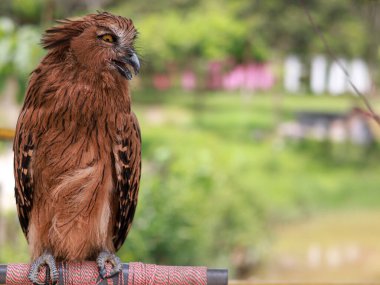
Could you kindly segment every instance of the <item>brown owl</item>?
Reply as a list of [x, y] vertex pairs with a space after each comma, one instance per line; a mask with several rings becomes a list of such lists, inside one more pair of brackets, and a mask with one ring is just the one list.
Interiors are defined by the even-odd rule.
[[32, 282], [38, 283], [37, 275], [41, 266], [49, 266], [52, 281], [57, 281], [59, 275], [54, 261], [73, 261], [96, 260], [102, 277], [106, 275], [105, 262], [113, 264], [111, 275], [116, 274], [121, 268], [120, 261], [114, 254], [122, 245], [131, 226], [137, 204], [141, 167], [141, 136], [138, 122], [131, 108], [129, 81], [140, 70], [140, 64], [134, 48], [137, 32], [131, 20], [105, 12], [86, 16], [79, 19], [58, 21], [58, 25], [47, 30], [42, 39], [42, 44], [48, 53], [31, 74], [23, 107], [18, 120], [14, 145], [15, 194], [20, 224], [29, 244], [33, 262], [29, 277]]

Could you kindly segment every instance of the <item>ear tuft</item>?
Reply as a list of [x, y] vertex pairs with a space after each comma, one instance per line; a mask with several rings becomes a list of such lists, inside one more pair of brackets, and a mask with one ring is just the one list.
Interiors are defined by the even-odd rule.
[[47, 49], [51, 49], [57, 47], [68, 47], [72, 38], [77, 36], [81, 34], [88, 24], [88, 21], [84, 21], [84, 19], [74, 20], [65, 19], [55, 21], [60, 25], [47, 29], [44, 34], [41, 41], [43, 48]]

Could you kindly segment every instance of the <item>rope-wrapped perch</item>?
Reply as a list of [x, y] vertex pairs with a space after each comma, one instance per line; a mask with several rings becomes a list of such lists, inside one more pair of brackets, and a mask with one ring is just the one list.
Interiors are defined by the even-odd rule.
[[[111, 278], [102, 279], [99, 275], [97, 266], [95, 262], [65, 263], [57, 263], [59, 274], [59, 285], [72, 285], [76, 284], [99, 285], [151, 285], [155, 284], [160, 285], [228, 285], [228, 271], [224, 269], [208, 269], [204, 267], [176, 266], [162, 266], [137, 262], [133, 262], [122, 265], [122, 269], [120, 273]], [[7, 265], [0, 265], [0, 284], [13, 285], [30, 285], [32, 284], [27, 277], [30, 269], [30, 264], [9, 264]], [[40, 275], [41, 282], [46, 281], [46, 284], [51, 284], [46, 277], [46, 269], [42, 267]]]

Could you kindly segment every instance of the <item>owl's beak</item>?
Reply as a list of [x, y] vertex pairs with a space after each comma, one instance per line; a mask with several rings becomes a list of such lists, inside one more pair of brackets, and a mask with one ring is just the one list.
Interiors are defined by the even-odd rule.
[[133, 67], [135, 75], [137, 75], [139, 73], [140, 67], [140, 63], [138, 58], [136, 54], [136, 53], [133, 52], [131, 56], [127, 60], [132, 67]]
[[133, 76], [129, 68], [127, 67], [131, 66], [133, 69], [135, 75], [137, 75], [140, 69], [140, 64], [139, 60], [137, 56], [134, 52], [130, 52], [128, 56], [117, 59], [112, 61], [114, 65], [122, 76], [129, 80], [131, 80]]

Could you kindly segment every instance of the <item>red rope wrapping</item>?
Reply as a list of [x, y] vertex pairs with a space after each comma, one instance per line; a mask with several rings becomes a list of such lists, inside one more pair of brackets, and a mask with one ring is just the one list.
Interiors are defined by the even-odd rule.
[[152, 264], [146, 264], [138, 262], [129, 263], [128, 285], [181, 285], [179, 284], [188, 285], [207, 285], [207, 268], [205, 267], [172, 266], [160, 266]]
[[[95, 262], [81, 262], [75, 263], [71, 262], [69, 263], [56, 263], [60, 270], [60, 277], [59, 284], [72, 285], [77, 284], [98, 285], [102, 284], [113, 285], [123, 285], [121, 284], [135, 285], [207, 285], [207, 267], [176, 266], [160, 266], [152, 264], [146, 264], [139, 262], [129, 262], [128, 277], [127, 281], [122, 271], [117, 277], [104, 280], [99, 277], [98, 269]], [[6, 272], [6, 285], [32, 285], [28, 278], [28, 274], [30, 269], [30, 264], [8, 264]], [[42, 266], [39, 276], [39, 280], [43, 283], [46, 279], [46, 268]], [[112, 266], [106, 265], [107, 273], [109, 273]]]
[[[30, 269], [30, 265], [28, 264], [8, 264], [7, 269], [6, 284], [31, 284], [27, 276]], [[45, 269], [44, 269], [40, 271], [39, 279], [44, 281], [45, 277]]]
[[[96, 263], [92, 262], [79, 262], [77, 263], [58, 263], [57, 265], [62, 268], [62, 283], [66, 285], [82, 284], [95, 285], [100, 283], [105, 284], [103, 280], [99, 276], [98, 269]], [[15, 285], [27, 285], [32, 284], [28, 278], [30, 268], [30, 264], [9, 264], [7, 267], [6, 284]], [[107, 283], [111, 285], [118, 284], [125, 284], [124, 281], [123, 275], [121, 272], [117, 278], [118, 282], [114, 284], [113, 279], [107, 279]], [[39, 272], [39, 281], [43, 283], [46, 279], [46, 268], [42, 267]], [[111, 269], [111, 265], [106, 265], [106, 268], [108, 275]]]
[[[67, 263], [62, 263], [63, 268], [62, 273], [62, 283], [66, 285], [85, 284], [100, 284], [103, 280], [100, 278], [99, 273], [97, 266], [94, 262], [83, 262], [79, 263], [70, 263], [70, 267]], [[114, 284], [124, 284], [123, 278], [123, 274], [121, 272], [118, 277], [118, 283]], [[107, 264], [106, 265], [107, 276], [111, 270], [111, 265]], [[107, 279], [107, 284], [114, 285], [112, 279]]]

